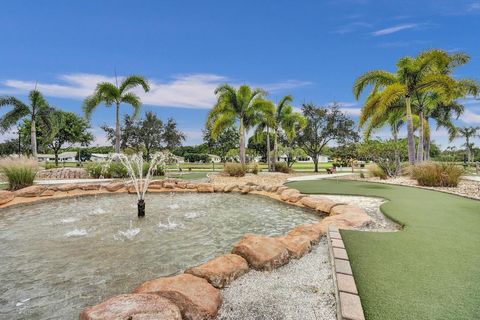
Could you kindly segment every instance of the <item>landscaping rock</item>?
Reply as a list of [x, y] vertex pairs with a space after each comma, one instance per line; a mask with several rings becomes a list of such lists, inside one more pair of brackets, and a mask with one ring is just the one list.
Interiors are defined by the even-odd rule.
[[278, 239], [287, 249], [291, 257], [297, 259], [301, 258], [302, 256], [311, 251], [312, 246], [310, 238], [308, 236], [298, 235], [286, 235], [288, 236], [279, 237]]
[[15, 196], [20, 197], [37, 197], [41, 195], [46, 189], [46, 187], [45, 186], [37, 185], [33, 185], [35, 186], [31, 186], [15, 191]]
[[177, 187], [182, 189], [186, 189], [186, 187], [188, 183], [185, 181], [178, 181], [176, 184]]
[[15, 194], [13, 192], [9, 191], [0, 190], [0, 205], [2, 205], [11, 201], [15, 198]]
[[151, 320], [155, 319], [168, 320], [181, 320], [182, 318], [180, 310], [176, 305], [167, 299], [154, 294], [125, 294], [113, 297], [95, 306], [89, 307], [83, 310], [80, 315], [80, 320], [104, 320], [109, 319], [128, 320]]
[[114, 183], [110, 183], [105, 186], [105, 189], [110, 192], [114, 192], [119, 190], [125, 186], [124, 182], [112, 182]]
[[87, 184], [84, 184], [80, 185], [80, 187], [81, 189], [86, 191], [89, 190], [99, 190], [101, 186], [101, 184], [91, 183]]
[[187, 189], [195, 189], [197, 188], [197, 184], [195, 183], [188, 183], [186, 186]]
[[246, 194], [250, 192], [252, 188], [250, 186], [246, 185], [240, 187], [240, 191], [242, 194]]
[[154, 185], [157, 186], [163, 186], [164, 181], [162, 180], [152, 180], [149, 185], [150, 186]]
[[289, 231], [287, 235], [292, 236], [302, 236], [307, 237], [310, 241], [312, 245], [313, 245], [317, 244], [320, 240], [320, 238], [324, 235], [326, 231], [326, 227], [322, 224], [318, 223], [320, 224], [307, 224], [298, 226]]
[[169, 189], [174, 189], [176, 185], [175, 182], [164, 182], [163, 185], [164, 188]]
[[60, 191], [65, 191], [63, 192], [70, 191], [81, 188], [76, 184], [62, 184], [64, 185], [60, 185], [56, 188]]
[[364, 210], [356, 206], [343, 204], [341, 205], [337, 205], [332, 208], [330, 212], [330, 215], [337, 215], [347, 213], [355, 213], [364, 214], [365, 212]]
[[331, 210], [334, 206], [338, 205], [338, 203], [328, 199], [323, 198], [318, 201], [318, 205], [316, 208], [316, 210], [324, 213], [329, 214]]
[[199, 266], [187, 269], [185, 272], [205, 279], [216, 288], [222, 288], [230, 283], [237, 278], [248, 272], [249, 268], [246, 260], [240, 256], [235, 254], [228, 254], [216, 258], [206, 263]]
[[40, 196], [40, 197], [53, 196], [55, 193], [55, 191], [50, 189], [47, 189], [41, 193]]
[[299, 191], [295, 189], [285, 189], [280, 195], [280, 199], [284, 201], [295, 202], [299, 201], [301, 199], [301, 195]]
[[247, 234], [238, 242], [234, 246], [232, 253], [242, 256], [252, 268], [260, 270], [271, 270], [289, 262], [289, 253], [286, 247], [278, 239], [267, 237]]
[[321, 205], [320, 201], [327, 200], [329, 199], [322, 198], [322, 199], [315, 197], [305, 196], [307, 197], [302, 198], [300, 202], [301, 202], [302, 205], [311, 209], [317, 209], [318, 206]]
[[210, 319], [216, 316], [221, 303], [221, 298], [220, 291], [209, 284], [207, 280], [188, 274], [181, 274], [176, 276], [161, 278], [145, 282], [141, 286], [134, 290], [134, 293], [153, 293], [168, 299], [180, 308], [183, 317], [189, 320]]
[[88, 173], [82, 168], [71, 168], [65, 167], [67, 168], [56, 168], [44, 170], [39, 171], [36, 176], [37, 179], [83, 179], [88, 178]]
[[227, 193], [234, 191], [238, 186], [235, 184], [231, 184], [226, 186], [225, 185], [224, 192]]
[[290, 189], [288, 187], [284, 186], [279, 186], [281, 187], [277, 188], [276, 193], [279, 195], [281, 195], [283, 191], [288, 190], [286, 189]]
[[224, 191], [224, 186], [220, 185], [214, 185], [214, 192], [219, 193], [220, 193]]
[[214, 192], [214, 188], [212, 184], [208, 183], [202, 183], [197, 185], [197, 191], [200, 193], [212, 193]]

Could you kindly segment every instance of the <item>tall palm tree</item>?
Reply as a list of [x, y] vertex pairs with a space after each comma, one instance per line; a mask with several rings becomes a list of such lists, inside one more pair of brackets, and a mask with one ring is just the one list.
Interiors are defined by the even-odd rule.
[[465, 142], [464, 146], [466, 147], [467, 153], [467, 158], [470, 163], [473, 159], [472, 158], [472, 153], [474, 144], [470, 142], [472, 138], [473, 139], [477, 137], [480, 137], [480, 127], [459, 127], [461, 128], [457, 128], [457, 136], [460, 137], [464, 137], [466, 142]]
[[37, 158], [36, 121], [38, 117], [46, 116], [51, 108], [41, 93], [36, 89], [29, 92], [29, 105], [12, 96], [0, 98], [0, 106], [12, 106], [13, 109], [0, 118], [0, 131], [4, 132], [8, 130], [23, 118], [29, 116], [31, 123], [31, 150], [33, 157]]
[[412, 100], [416, 99], [416, 94], [430, 92], [438, 93], [450, 97], [455, 90], [455, 81], [450, 75], [439, 72], [442, 66], [450, 62], [449, 55], [445, 51], [439, 50], [428, 50], [415, 57], [405, 57], [400, 59], [397, 64], [397, 69], [395, 73], [381, 70], [376, 70], [365, 73], [356, 79], [353, 89], [354, 96], [358, 100], [360, 96], [367, 86], [373, 85], [372, 94], [379, 93], [378, 100], [378, 105], [381, 109], [386, 110], [392, 105], [396, 103], [404, 98], [407, 127], [408, 155], [410, 164], [415, 163], [415, 150], [414, 131], [412, 113]]
[[92, 113], [99, 104], [104, 103], [108, 108], [115, 103], [116, 109], [115, 147], [115, 152], [120, 154], [120, 105], [123, 103], [131, 105], [134, 109], [133, 118], [137, 117], [140, 111], [141, 103], [140, 97], [134, 93], [129, 91], [139, 86], [146, 92], [150, 91], [150, 87], [148, 82], [144, 77], [136, 75], [127, 76], [118, 86], [117, 80], [115, 84], [108, 82], [104, 82], [98, 83], [96, 88], [93, 94], [84, 100], [83, 109], [87, 118], [90, 118]]
[[245, 147], [246, 131], [255, 126], [259, 121], [262, 111], [266, 104], [263, 98], [266, 93], [261, 89], [252, 89], [247, 85], [243, 85], [236, 89], [228, 84], [224, 84], [219, 86], [214, 90], [217, 97], [217, 102], [208, 114], [206, 126], [211, 129], [211, 134], [214, 139], [226, 128], [231, 126], [238, 122], [239, 124], [239, 132], [240, 136], [239, 141], [240, 148], [239, 152], [241, 164], [245, 164], [246, 160]]
[[275, 118], [275, 110], [276, 112], [275, 106], [272, 102], [268, 100], [264, 100], [263, 103], [264, 105], [261, 112], [261, 116], [257, 124], [257, 127], [255, 131], [255, 140], [259, 141], [263, 140], [263, 137], [266, 133], [266, 146], [267, 150], [266, 154], [268, 171], [273, 171], [272, 164], [271, 152], [270, 133], [271, 128], [274, 126]]

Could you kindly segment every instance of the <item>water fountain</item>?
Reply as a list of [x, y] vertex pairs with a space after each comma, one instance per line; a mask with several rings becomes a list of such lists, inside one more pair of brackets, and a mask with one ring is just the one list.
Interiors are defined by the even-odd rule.
[[126, 168], [132, 184], [134, 187], [138, 198], [137, 205], [139, 218], [145, 216], [145, 195], [151, 180], [152, 175], [160, 165], [162, 171], [165, 172], [166, 164], [176, 161], [174, 155], [168, 152], [156, 152], [151, 158], [148, 169], [144, 176], [144, 163], [143, 154], [141, 153], [134, 154], [130, 156], [123, 154], [114, 154], [111, 159], [114, 160], [119, 160]]

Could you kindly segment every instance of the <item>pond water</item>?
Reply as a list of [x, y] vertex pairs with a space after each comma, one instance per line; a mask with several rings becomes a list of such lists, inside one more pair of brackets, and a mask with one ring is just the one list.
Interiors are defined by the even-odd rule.
[[0, 210], [0, 319], [77, 319], [80, 311], [86, 306], [96, 304], [113, 295], [129, 292], [144, 281], [181, 272], [185, 268], [200, 264], [230, 251], [234, 243], [246, 233], [253, 233], [273, 236], [283, 234], [296, 225], [318, 221], [319, 217], [310, 211], [261, 196], [233, 194], [220, 194], [174, 193], [168, 194], [148, 194], [146, 201], [146, 217], [140, 220], [136, 216], [136, 196], [125, 194], [65, 199]]

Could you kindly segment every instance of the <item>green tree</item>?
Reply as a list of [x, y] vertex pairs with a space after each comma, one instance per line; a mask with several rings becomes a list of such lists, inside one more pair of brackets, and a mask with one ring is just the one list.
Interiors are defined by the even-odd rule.
[[0, 119], [0, 132], [5, 132], [18, 123], [22, 119], [28, 117], [31, 124], [30, 136], [31, 146], [31, 150], [33, 157], [37, 157], [37, 140], [36, 123], [39, 117], [46, 116], [51, 109], [42, 94], [37, 90], [32, 90], [29, 94], [29, 105], [12, 96], [4, 97], [0, 97], [0, 106], [10, 106], [14, 108], [5, 114]]
[[90, 118], [92, 113], [99, 104], [103, 103], [108, 107], [115, 105], [116, 109], [115, 143], [115, 152], [120, 154], [120, 141], [121, 137], [120, 126], [120, 105], [123, 103], [131, 105], [134, 109], [133, 118], [136, 118], [140, 111], [141, 103], [140, 97], [134, 93], [129, 91], [140, 86], [146, 93], [151, 89], [148, 82], [144, 77], [136, 75], [132, 75], [125, 78], [120, 85], [107, 82], [98, 83], [96, 88], [93, 94], [85, 99], [83, 106], [84, 112], [87, 118]]
[[467, 158], [470, 163], [474, 160], [472, 157], [474, 147], [474, 143], [471, 142], [471, 139], [473, 139], [476, 137], [480, 137], [480, 127], [460, 127], [462, 128], [457, 128], [457, 137], [461, 137], [465, 138], [465, 143], [462, 145], [466, 147], [467, 153]]
[[[88, 146], [94, 139], [93, 134], [87, 131], [90, 127], [88, 122], [83, 118], [71, 112], [67, 112], [55, 109], [49, 112], [48, 116], [42, 118], [38, 123], [38, 130], [42, 138], [41, 140], [41, 147], [46, 150], [50, 149], [54, 153], [55, 159], [55, 165], [58, 166], [58, 155], [62, 148], [68, 143], [70, 147], [74, 144], [79, 144], [82, 146]], [[29, 131], [31, 126], [31, 122], [26, 120], [23, 124], [24, 128], [23, 131]]]
[[162, 147], [163, 138], [165, 129], [162, 121], [152, 112], [146, 112], [145, 117], [140, 123], [139, 134], [139, 139], [145, 150], [145, 156], [147, 160], [150, 160], [151, 154], [154, 150], [160, 150]]
[[243, 85], [236, 89], [228, 84], [224, 84], [216, 88], [215, 93], [217, 96], [217, 102], [208, 115], [206, 126], [211, 132], [212, 137], [216, 138], [224, 129], [232, 126], [238, 122], [239, 134], [239, 153], [240, 161], [243, 165], [246, 160], [246, 152], [245, 147], [246, 131], [256, 125], [260, 117], [261, 110], [264, 106], [263, 96], [266, 94], [262, 89], [256, 89], [252, 90], [249, 86]]
[[231, 126], [226, 128], [218, 134], [217, 138], [213, 138], [211, 132], [208, 127], [203, 130], [203, 140], [207, 147], [210, 153], [220, 156], [222, 159], [222, 161], [226, 161], [226, 155], [229, 150], [239, 148], [239, 130], [235, 126]]
[[318, 159], [327, 144], [334, 141], [338, 144], [344, 144], [358, 140], [358, 134], [354, 129], [354, 121], [349, 118], [339, 109], [338, 105], [334, 105], [327, 107], [317, 107], [312, 104], [304, 104], [302, 107], [302, 112], [307, 122], [305, 129], [299, 134], [298, 139], [299, 146], [313, 159], [315, 167], [315, 172], [318, 172]]
[[181, 146], [183, 141], [185, 141], [186, 137], [184, 133], [180, 130], [177, 128], [177, 124], [174, 119], [170, 118], [169, 118], [164, 126], [163, 131], [162, 138], [163, 142], [164, 140], [165, 146], [168, 150], [172, 150], [176, 148]]
[[[137, 153], [143, 150], [142, 149], [140, 131], [140, 121], [135, 119], [129, 115], [125, 115], [123, 120], [123, 124], [120, 124], [120, 146], [121, 150], [125, 150], [126, 148], [130, 148], [134, 149]], [[109, 140], [113, 146], [115, 146], [116, 140], [116, 130], [105, 124], [100, 127], [105, 131], [108, 142]]]
[[[405, 105], [405, 113], [406, 117], [409, 161], [411, 164], [416, 162], [415, 151], [414, 130], [412, 112], [412, 101], [416, 99], [419, 100], [419, 95], [430, 93], [435, 93], [447, 100], [454, 99], [458, 89], [456, 81], [452, 78], [450, 74], [444, 72], [446, 66], [450, 65], [453, 67], [461, 63], [464, 56], [457, 56], [453, 57], [443, 50], [429, 50], [421, 53], [415, 57], [405, 57], [400, 59], [397, 64], [397, 69], [395, 73], [391, 73], [387, 71], [379, 70], [370, 71], [357, 78], [353, 87], [353, 93], [357, 100], [368, 85], [374, 85], [370, 97], [375, 96], [378, 101], [377, 105], [380, 110], [386, 111], [393, 105], [397, 104], [403, 100]], [[423, 120], [420, 121], [422, 136], [421, 140], [423, 144]]]

